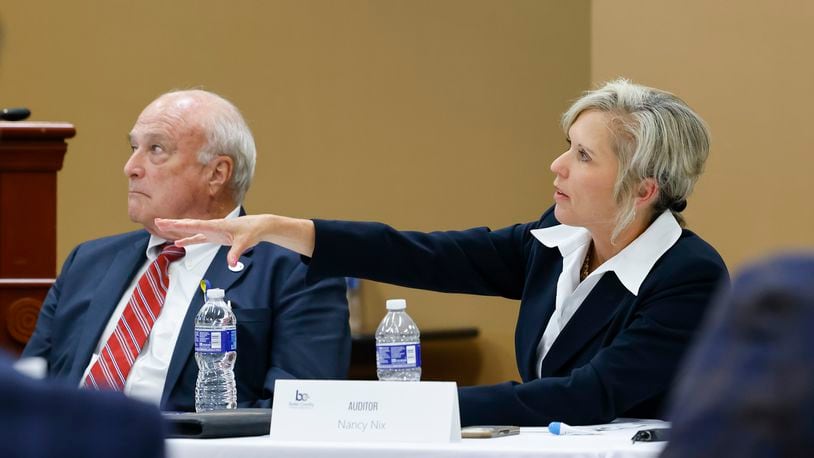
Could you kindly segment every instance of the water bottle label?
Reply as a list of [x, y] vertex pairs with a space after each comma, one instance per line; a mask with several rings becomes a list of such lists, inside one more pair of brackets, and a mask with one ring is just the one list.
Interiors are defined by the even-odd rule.
[[228, 328], [215, 330], [203, 328], [195, 328], [195, 351], [207, 353], [219, 353], [232, 351], [236, 351], [236, 328], [233, 326]]
[[377, 365], [378, 369], [404, 369], [421, 367], [421, 348], [420, 343], [398, 343], [394, 344], [376, 344], [377, 358]]

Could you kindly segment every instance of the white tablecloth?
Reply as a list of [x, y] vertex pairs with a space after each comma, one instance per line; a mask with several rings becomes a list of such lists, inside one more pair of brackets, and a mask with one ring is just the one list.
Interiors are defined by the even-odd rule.
[[657, 457], [665, 443], [632, 443], [631, 439], [636, 429], [605, 431], [597, 435], [586, 435], [558, 436], [550, 434], [546, 428], [522, 428], [520, 435], [490, 439], [465, 439], [458, 443], [444, 444], [394, 443], [287, 442], [274, 440], [267, 436], [221, 439], [168, 439], [167, 444], [167, 454], [169, 458], [243, 458], [325, 457], [370, 458], [433, 457], [445, 458], [456, 457], [593, 457], [601, 458]]

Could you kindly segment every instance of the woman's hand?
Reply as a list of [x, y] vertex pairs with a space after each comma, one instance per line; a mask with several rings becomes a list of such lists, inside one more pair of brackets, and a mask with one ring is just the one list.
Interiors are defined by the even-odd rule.
[[270, 215], [250, 215], [231, 219], [200, 220], [186, 219], [155, 219], [156, 226], [164, 233], [174, 237], [176, 247], [202, 243], [212, 243], [231, 246], [226, 260], [231, 267], [236, 265], [240, 255], [248, 249], [263, 241], [272, 242], [307, 256], [312, 256], [315, 236], [313, 221]]

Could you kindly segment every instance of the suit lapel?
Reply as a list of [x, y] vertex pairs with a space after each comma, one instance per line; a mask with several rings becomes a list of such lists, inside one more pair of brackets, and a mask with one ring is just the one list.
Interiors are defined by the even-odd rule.
[[84, 317], [82, 326], [83, 332], [76, 349], [74, 360], [68, 380], [72, 384], [78, 384], [92, 356], [94, 350], [113, 312], [133, 278], [146, 260], [146, 246], [149, 239], [149, 234], [145, 232], [143, 237], [136, 242], [120, 250], [115, 256], [92, 298]]
[[541, 371], [541, 377], [550, 376], [563, 366], [570, 358], [587, 344], [595, 335], [599, 333], [612, 318], [626, 294], [632, 294], [621, 284], [614, 272], [606, 272], [558, 336], [543, 361]]
[[[198, 288], [189, 306], [182, 325], [168, 370], [161, 401], [162, 408], [167, 405], [167, 401], [177, 383], [185, 365], [190, 362], [195, 365], [192, 355], [194, 348], [194, 323], [196, 315], [205, 302], [202, 291]], [[203, 277], [209, 281], [213, 288], [225, 289], [228, 300], [230, 287], [247, 273], [251, 267], [252, 262], [250, 257], [252, 249], [247, 250], [238, 260], [243, 264], [243, 269], [237, 272], [229, 270], [226, 259], [227, 254], [230, 247], [222, 245]]]
[[562, 258], [557, 255], [556, 259], [551, 265], [546, 267], [544, 273], [528, 275], [528, 278], [535, 278], [534, 283], [539, 287], [533, 288], [527, 288], [523, 298], [524, 305], [520, 310], [515, 335], [515, 346], [517, 354], [517, 364], [522, 380], [527, 381], [537, 378], [536, 373], [537, 347], [546, 326], [554, 311], [557, 280], [562, 268]]

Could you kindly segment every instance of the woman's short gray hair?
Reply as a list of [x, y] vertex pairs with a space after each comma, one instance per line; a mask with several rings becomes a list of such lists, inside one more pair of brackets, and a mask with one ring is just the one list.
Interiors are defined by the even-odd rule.
[[580, 98], [563, 114], [561, 123], [566, 134], [582, 112], [589, 110], [597, 110], [611, 115], [609, 126], [615, 137], [614, 148], [620, 164], [614, 190], [614, 195], [620, 209], [612, 236], [613, 241], [635, 218], [634, 200], [639, 185], [644, 179], [653, 178], [658, 185], [658, 196], [652, 209], [654, 218], [669, 208], [681, 225], [686, 224], [680, 213], [686, 206], [686, 201], [701, 174], [709, 153], [710, 137], [706, 124], [687, 104], [674, 95], [664, 91], [635, 84], [625, 79], [618, 79], [606, 83], [598, 89], [587, 92]]

